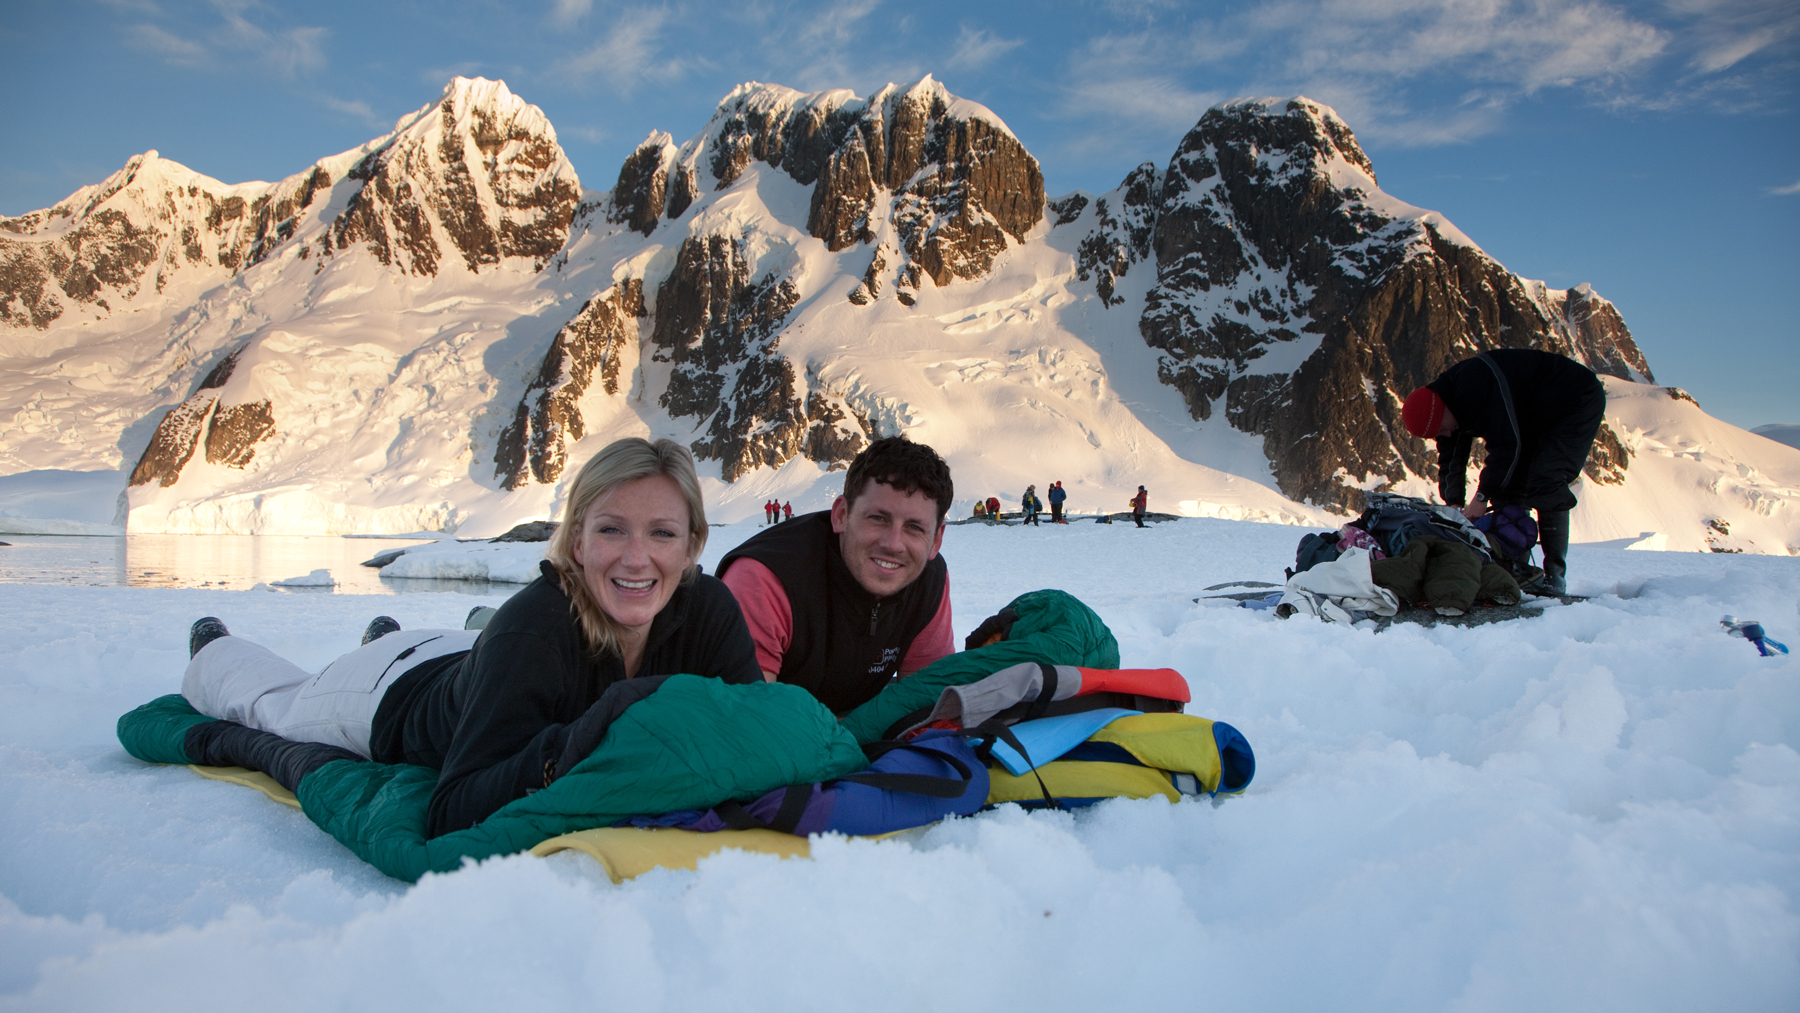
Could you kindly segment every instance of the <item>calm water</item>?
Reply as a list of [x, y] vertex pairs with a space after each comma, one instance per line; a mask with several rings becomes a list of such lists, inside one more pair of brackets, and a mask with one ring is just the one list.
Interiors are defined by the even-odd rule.
[[[382, 578], [377, 569], [359, 564], [382, 550], [421, 542], [415, 539], [272, 536], [134, 534], [120, 537], [91, 537], [0, 534], [7, 546], [0, 547], [0, 582], [69, 585], [249, 589], [256, 584], [305, 575], [316, 569], [329, 569], [340, 593], [384, 594], [449, 591], [479, 594], [516, 591], [517, 585], [461, 580]], [[333, 588], [289, 588], [293, 593], [330, 593]]]

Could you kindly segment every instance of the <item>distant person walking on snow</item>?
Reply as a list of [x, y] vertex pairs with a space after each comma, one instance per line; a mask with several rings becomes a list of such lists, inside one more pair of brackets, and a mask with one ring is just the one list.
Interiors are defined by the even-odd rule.
[[775, 508], [773, 500], [765, 501], [765, 525], [773, 524], [774, 520]]
[[1132, 509], [1132, 517], [1138, 528], [1144, 528], [1144, 518], [1147, 507], [1147, 492], [1144, 486], [1140, 485], [1135, 496], [1129, 501]]
[[1048, 490], [1047, 495], [1053, 524], [1059, 524], [1066, 523], [1063, 518], [1063, 505], [1066, 499], [1066, 494], [1063, 489], [1060, 481], [1055, 481]]
[[1035, 485], [1030, 485], [1021, 500], [1023, 523], [1039, 526], [1038, 517], [1043, 505], [1035, 493]]
[[787, 501], [782, 507], [783, 520], [791, 520], [793, 516], [791, 501]]
[[[1544, 558], [1543, 576], [1523, 590], [1560, 596], [1565, 593], [1570, 510], [1578, 503], [1571, 488], [1586, 462], [1605, 412], [1606, 389], [1592, 370], [1564, 356], [1530, 349], [1496, 349], [1456, 364], [1431, 383], [1412, 392], [1403, 405], [1402, 424], [1415, 436], [1437, 440], [1440, 496], [1475, 520], [1491, 509], [1514, 505], [1535, 511]], [[1475, 438], [1483, 439], [1487, 455], [1473, 497], [1466, 497], [1466, 469]]]

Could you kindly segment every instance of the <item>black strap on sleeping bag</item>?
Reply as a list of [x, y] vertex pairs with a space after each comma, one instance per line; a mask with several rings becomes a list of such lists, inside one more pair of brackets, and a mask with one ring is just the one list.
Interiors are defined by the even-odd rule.
[[1049, 791], [1027, 749], [1006, 724], [996, 717], [974, 728], [964, 730], [966, 735], [985, 737], [982, 745], [977, 748], [977, 755], [986, 763], [991, 763], [992, 750], [996, 741], [1003, 741], [1017, 752], [1031, 770], [1039, 785], [1046, 807], [1053, 809], [1062, 808]]
[[782, 803], [774, 819], [766, 823], [749, 812], [741, 803], [729, 800], [712, 808], [732, 830], [768, 829], [793, 835], [812, 797], [813, 783], [790, 785], [785, 789]]
[[1042, 684], [1037, 698], [1032, 702], [1027, 714], [1027, 720], [1044, 717], [1048, 707], [1054, 700], [1058, 684], [1058, 676], [1055, 666], [1040, 662], [1039, 666], [1042, 679]]
[[861, 784], [881, 790], [897, 791], [937, 798], [959, 798], [966, 793], [973, 775], [969, 767], [955, 756], [908, 742], [894, 741], [880, 741], [864, 746], [864, 753], [872, 760], [898, 748], [926, 755], [949, 764], [961, 776], [957, 778], [922, 774], [896, 773], [865, 771], [842, 776], [833, 780]]

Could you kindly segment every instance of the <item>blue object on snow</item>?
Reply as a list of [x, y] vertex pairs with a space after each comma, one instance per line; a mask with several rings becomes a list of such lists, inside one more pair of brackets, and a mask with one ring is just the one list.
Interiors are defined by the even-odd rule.
[[[1011, 730], [1025, 748], [1034, 763], [1040, 766], [1060, 757], [1118, 718], [1143, 712], [1121, 708], [1103, 708], [1094, 710], [1021, 722], [1012, 726]], [[1022, 776], [1033, 768], [1011, 746], [1003, 742], [996, 742], [991, 753], [1015, 776]]]
[[1740, 621], [1735, 616], [1727, 615], [1721, 618], [1721, 625], [1729, 635], [1746, 639], [1765, 657], [1773, 656], [1778, 653], [1784, 655], [1790, 652], [1785, 644], [1768, 637], [1761, 624], [1753, 620]]
[[1274, 592], [1262, 598], [1245, 600], [1240, 601], [1240, 607], [1248, 608], [1254, 610], [1265, 610], [1276, 607], [1285, 592]]

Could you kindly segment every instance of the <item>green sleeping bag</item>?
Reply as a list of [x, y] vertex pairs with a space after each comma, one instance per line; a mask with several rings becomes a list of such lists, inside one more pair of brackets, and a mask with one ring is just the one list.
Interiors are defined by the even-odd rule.
[[[548, 787], [508, 804], [477, 826], [426, 840], [426, 812], [438, 772], [426, 767], [343, 760], [330, 763], [303, 778], [296, 793], [307, 816], [353, 852], [390, 876], [412, 883], [428, 872], [454, 871], [465, 860], [524, 851], [563, 833], [610, 825], [632, 815], [708, 808], [726, 800], [751, 798], [779, 787], [832, 779], [868, 766], [860, 747], [826, 709], [803, 689], [778, 683], [727, 684], [715, 679], [683, 675], [670, 677], [657, 692], [624, 711], [592, 754]], [[118, 739], [132, 755], [151, 762], [189, 763], [181, 742], [189, 726], [205, 720], [178, 695], [164, 696], [120, 718]]]
[[944, 689], [976, 682], [1012, 665], [1027, 662], [1105, 669], [1120, 668], [1120, 657], [1116, 639], [1095, 612], [1067, 592], [1049, 589], [1022, 594], [1005, 607], [1017, 616], [1005, 640], [947, 656], [913, 674], [888, 684], [876, 697], [845, 715], [842, 722], [860, 744], [880, 740], [895, 723], [912, 713], [933, 706]]

